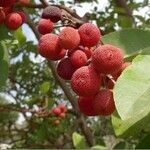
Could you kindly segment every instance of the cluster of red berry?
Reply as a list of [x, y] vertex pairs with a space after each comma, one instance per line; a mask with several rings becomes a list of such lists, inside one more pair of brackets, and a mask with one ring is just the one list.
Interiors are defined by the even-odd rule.
[[55, 119], [53, 123], [55, 125], [59, 125], [61, 121], [61, 119], [64, 119], [66, 117], [67, 109], [65, 105], [63, 104], [61, 104], [56, 107], [52, 109], [52, 114], [56, 117], [57, 117], [56, 121]]
[[[121, 73], [130, 63], [124, 63], [123, 59], [124, 55], [121, 49], [109, 44], [103, 45], [100, 44], [101, 38], [102, 36], [99, 28], [93, 24], [89, 23], [82, 24], [78, 29], [71, 27], [67, 27], [63, 28], [58, 35], [50, 33], [53, 28], [53, 22], [57, 22], [61, 17], [61, 11], [57, 8], [53, 7], [49, 7], [44, 10], [42, 16], [43, 18], [40, 22], [38, 28], [40, 33], [43, 34], [39, 41], [39, 53], [44, 57], [49, 60], [55, 61], [60, 60], [57, 66], [57, 70], [58, 74], [62, 79], [71, 81], [71, 86], [74, 92], [79, 95], [78, 102], [79, 108], [81, 112], [88, 116], [94, 116], [101, 115], [105, 116], [110, 115], [115, 111], [115, 105], [113, 97], [113, 93], [111, 89], [113, 88], [113, 80], [117, 80]], [[110, 74], [113, 79], [109, 78]]]
[[24, 12], [20, 11], [14, 11], [13, 8], [14, 4], [19, 3], [17, 4], [23, 5], [27, 5], [29, 2], [29, 0], [0, 0], [0, 25], [3, 24], [5, 24], [8, 29], [13, 30], [17, 30], [25, 21], [26, 23], [26, 14], [25, 16]]

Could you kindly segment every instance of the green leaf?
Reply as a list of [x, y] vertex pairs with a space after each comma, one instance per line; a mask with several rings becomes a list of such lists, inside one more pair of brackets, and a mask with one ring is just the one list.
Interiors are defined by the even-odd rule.
[[122, 120], [119, 116], [117, 112], [115, 112], [111, 117], [113, 128], [116, 135], [116, 136], [129, 138], [131, 136], [137, 137], [143, 129], [149, 131], [150, 131], [150, 127], [149, 129], [150, 123], [150, 114], [149, 114], [145, 116], [143, 115], [141, 120], [139, 120], [139, 117], [142, 117], [138, 115], [126, 120]]
[[106, 35], [102, 37], [102, 42], [105, 44], [111, 44], [120, 48], [124, 50], [125, 54], [130, 54], [135, 53], [135, 52], [143, 49], [147, 47], [150, 47], [150, 31], [146, 30], [134, 29], [124, 29], [124, 30], [111, 33]]
[[143, 138], [136, 147], [136, 149], [150, 149], [150, 143], [149, 145], [150, 139], [150, 134], [149, 134]]
[[74, 147], [77, 149], [85, 149], [86, 147], [86, 145], [84, 137], [79, 134], [76, 132], [74, 132], [72, 136], [73, 142]]
[[49, 91], [50, 87], [50, 82], [44, 82], [40, 87], [40, 91], [43, 93], [47, 93]]
[[150, 100], [149, 102], [150, 96], [150, 67], [149, 69], [150, 63], [150, 56], [148, 55], [139, 55], [133, 60], [132, 65], [125, 69], [122, 74], [117, 81], [115, 85], [114, 92], [114, 96], [116, 107], [117, 110], [121, 118], [121, 119], [125, 120], [135, 118], [133, 117], [138, 116], [139, 121], [140, 120], [150, 112]]
[[8, 39], [10, 36], [8, 34], [9, 31], [8, 30], [6, 27], [7, 26], [1, 25], [0, 26], [0, 41], [6, 39]]
[[116, 146], [115, 144], [115, 148], [114, 146], [113, 149], [125, 149], [126, 147], [126, 143], [122, 141], [123, 142], [119, 142]]
[[20, 45], [21, 45], [25, 44], [26, 40], [26, 38], [23, 33], [21, 28], [20, 28], [14, 32], [14, 37], [18, 40], [19, 44]]
[[4, 86], [6, 82], [8, 75], [8, 67], [9, 69], [8, 65], [9, 67], [8, 62], [8, 53], [5, 45], [4, 42], [1, 41], [0, 44], [0, 49], [1, 53], [0, 54], [1, 54], [0, 59], [0, 89], [1, 91]]

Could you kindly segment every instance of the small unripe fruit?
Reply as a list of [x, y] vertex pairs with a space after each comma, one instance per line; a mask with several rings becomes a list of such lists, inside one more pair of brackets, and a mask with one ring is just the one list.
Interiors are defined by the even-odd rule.
[[75, 69], [73, 65], [72, 66], [71, 62], [69, 58], [65, 58], [63, 59], [59, 62], [59, 63], [57, 67], [57, 72], [60, 77], [65, 80], [70, 80], [72, 76], [75, 71]]
[[82, 25], [82, 27], [81, 25], [79, 29], [79, 33], [81, 40], [81, 44], [84, 46], [89, 46], [91, 47], [97, 45], [100, 40], [101, 36], [101, 34], [99, 28], [93, 24], [89, 23], [86, 23]]
[[101, 77], [97, 74], [92, 66], [84, 66], [76, 70], [71, 79], [71, 86], [75, 93], [79, 95], [80, 96], [92, 96], [98, 93], [99, 89], [101, 85]]
[[107, 89], [108, 90], [103, 90], [99, 91], [99, 92], [95, 97], [93, 101], [93, 107], [96, 113], [98, 113], [100, 115], [105, 116], [110, 115], [114, 112], [115, 108], [115, 104], [114, 102], [113, 95], [112, 91], [111, 91]]
[[62, 113], [61, 112], [60, 108], [57, 107], [53, 109], [52, 112], [54, 115], [58, 116]]
[[46, 34], [42, 36], [39, 41], [39, 53], [44, 57], [51, 60], [52, 58], [53, 60], [53, 57], [60, 53], [62, 49], [59, 47], [58, 40], [59, 40], [57, 35], [53, 34]]
[[13, 5], [16, 1], [17, 0], [0, 0], [0, 7], [9, 7]]
[[93, 107], [93, 104], [94, 96], [90, 97], [79, 97], [78, 101], [78, 105], [81, 112], [87, 116], [94, 116], [98, 115], [95, 111]]
[[62, 113], [58, 116], [63, 119], [66, 117], [66, 114], [64, 113]]
[[6, 16], [5, 23], [5, 24], [7, 27], [8, 28], [12, 30], [16, 30], [17, 29], [21, 26], [23, 21], [22, 22], [22, 17], [17, 13], [13, 12], [15, 13], [12, 13]]
[[53, 6], [49, 6], [47, 7], [43, 10], [42, 17], [42, 18], [49, 19], [53, 22], [54, 22], [54, 23], [59, 21], [60, 19], [61, 21], [61, 10], [57, 7]]
[[52, 22], [48, 19], [41, 19], [38, 25], [38, 31], [42, 34], [44, 35], [45, 34], [52, 32], [54, 23]]
[[79, 68], [86, 65], [88, 60], [86, 55], [83, 51], [79, 50], [77, 50], [72, 54], [70, 59], [72, 64], [75, 68]]
[[52, 123], [56, 126], [58, 126], [60, 124], [60, 120], [56, 120]]
[[102, 46], [100, 46], [93, 52], [92, 57], [92, 61], [93, 65], [95, 68], [99, 73], [110, 74], [115, 72], [121, 69], [123, 62], [123, 55], [122, 51], [118, 48], [108, 44]]
[[71, 27], [67, 27], [65, 28], [60, 32], [59, 37], [59, 41], [61, 46], [66, 49], [73, 49], [77, 47], [79, 45], [80, 41], [80, 37], [77, 30]]

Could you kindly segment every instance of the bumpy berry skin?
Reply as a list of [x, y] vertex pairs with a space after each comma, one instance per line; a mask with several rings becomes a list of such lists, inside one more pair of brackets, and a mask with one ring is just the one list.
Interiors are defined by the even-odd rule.
[[42, 35], [47, 34], [51, 32], [52, 32], [54, 24], [53, 22], [52, 22], [48, 19], [41, 19], [39, 22], [38, 26], [38, 30]]
[[61, 50], [58, 54], [57, 52], [52, 55], [51, 56], [48, 60], [57, 61], [65, 57], [66, 53], [67, 50], [63, 49], [61, 49]]
[[98, 93], [99, 89], [101, 85], [101, 77], [97, 74], [92, 66], [84, 66], [76, 70], [72, 77], [71, 82], [71, 86], [75, 93], [79, 95], [80, 96], [92, 96]]
[[57, 67], [57, 72], [60, 77], [65, 80], [70, 80], [72, 76], [76, 69], [74, 67], [71, 63], [70, 59], [69, 58], [66, 58], [62, 59], [59, 63]]
[[121, 69], [123, 62], [123, 53], [120, 49], [108, 44], [105, 45], [101, 46], [100, 46], [93, 52], [92, 57], [92, 61], [93, 65], [95, 68], [99, 73], [110, 74], [115, 72]]
[[88, 46], [91, 47], [96, 45], [100, 41], [101, 35], [99, 28], [93, 24], [89, 23], [87, 23], [83, 24], [81, 27], [80, 25], [79, 32], [81, 40], [81, 44], [84, 46]]
[[88, 60], [86, 55], [83, 51], [79, 50], [77, 50], [72, 54], [70, 59], [72, 64], [75, 68], [79, 68], [86, 65]]
[[66, 49], [73, 49], [77, 47], [79, 45], [80, 41], [80, 37], [77, 30], [71, 27], [67, 27], [65, 28], [60, 32], [59, 37], [59, 41], [61, 46]]
[[8, 28], [12, 30], [16, 30], [17, 29], [21, 26], [23, 21], [21, 16], [17, 13], [13, 12], [15, 13], [12, 13], [6, 16], [5, 23], [5, 24], [7, 27]]
[[20, 11], [21, 12], [17, 12], [22, 18], [22, 24], [26, 22], [27, 20], [27, 18], [24, 12]]
[[95, 111], [93, 107], [93, 104], [94, 96], [90, 97], [79, 97], [78, 100], [78, 105], [81, 112], [87, 116], [94, 116], [98, 115]]
[[114, 102], [113, 95], [112, 91], [111, 91], [107, 89], [108, 90], [103, 90], [99, 91], [99, 92], [95, 97], [93, 103], [93, 107], [96, 113], [98, 113], [100, 115], [105, 116], [110, 115], [114, 112], [115, 108], [115, 104]]
[[53, 22], [55, 23], [59, 21], [60, 19], [61, 21], [61, 10], [57, 7], [53, 6], [49, 6], [45, 8], [42, 14], [42, 18], [49, 19]]
[[39, 53], [44, 57], [51, 60], [52, 59], [53, 61], [54, 56], [55, 56], [60, 53], [62, 49], [59, 47], [58, 40], [59, 40], [57, 35], [53, 34], [46, 34], [42, 36], [39, 41]]
[[52, 112], [54, 115], [58, 116], [62, 113], [61, 112], [60, 108], [57, 108], [57, 107], [53, 109]]
[[17, 0], [0, 0], [0, 7], [9, 7], [13, 5], [16, 1]]
[[83, 51], [86, 55], [88, 59], [90, 59], [93, 53], [93, 49], [91, 48], [85, 47], [83, 50]]

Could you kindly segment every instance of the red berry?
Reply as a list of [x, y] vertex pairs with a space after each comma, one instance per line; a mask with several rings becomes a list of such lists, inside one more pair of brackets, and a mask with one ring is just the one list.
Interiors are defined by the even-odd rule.
[[72, 54], [70, 59], [72, 64], [75, 68], [79, 68], [86, 65], [88, 60], [86, 55], [83, 51], [79, 50], [77, 50]]
[[22, 18], [22, 24], [26, 22], [27, 20], [27, 18], [24, 12], [17, 12]]
[[54, 23], [59, 21], [60, 19], [61, 21], [61, 10], [57, 7], [53, 6], [49, 6], [45, 8], [42, 14], [42, 18], [49, 19], [53, 22], [54, 22]]
[[61, 104], [58, 106], [61, 110], [61, 112], [66, 113], [67, 111], [67, 109], [65, 105], [63, 104]]
[[93, 107], [96, 113], [98, 113], [100, 115], [105, 116], [110, 115], [114, 112], [115, 108], [115, 105], [113, 97], [113, 94], [110, 90], [106, 89], [108, 90], [103, 90], [99, 91], [99, 92], [95, 97], [93, 103]]
[[65, 28], [60, 32], [59, 39], [60, 44], [63, 48], [68, 49], [73, 49], [77, 47], [79, 45], [80, 41], [80, 37], [77, 30], [71, 27], [67, 27]]
[[42, 36], [39, 41], [39, 53], [44, 57], [51, 60], [52, 59], [53, 61], [54, 57], [55, 56], [60, 53], [62, 49], [60, 48], [58, 44], [58, 40], [59, 40], [57, 35], [53, 34], [46, 34]]
[[62, 113], [58, 116], [63, 119], [66, 117], [66, 114], [64, 113]]
[[108, 74], [113, 73], [121, 69], [123, 62], [123, 54], [121, 50], [120, 49], [108, 44], [102, 46], [100, 46], [93, 52], [92, 57], [92, 61], [93, 65], [98, 72], [101, 73]]
[[83, 50], [83, 51], [86, 55], [88, 59], [90, 59], [93, 53], [93, 49], [91, 48], [85, 47]]
[[101, 34], [99, 28], [93, 24], [89, 23], [87, 23], [83, 24], [81, 27], [80, 25], [79, 32], [81, 40], [81, 44], [84, 46], [89, 46], [91, 47], [97, 45], [100, 40], [101, 36]]
[[58, 116], [62, 113], [61, 112], [60, 108], [57, 107], [52, 110], [52, 111], [54, 115]]
[[58, 53], [54, 53], [51, 57], [52, 58], [47, 59], [50, 60], [57, 61], [65, 57], [66, 53], [67, 50], [63, 49]]
[[5, 20], [5, 24], [9, 29], [14, 30], [18, 29], [22, 24], [23, 21], [21, 16], [20, 15], [20, 14], [14, 12], [14, 13], [9, 14], [7, 15]]
[[76, 70], [71, 79], [71, 86], [75, 93], [79, 95], [80, 96], [92, 96], [98, 93], [99, 89], [101, 85], [101, 77], [97, 74], [92, 66], [84, 66]]
[[18, 1], [20, 5], [25, 6], [29, 4], [30, 2], [30, 0], [20, 0]]
[[38, 26], [38, 30], [40, 33], [44, 35], [45, 34], [52, 32], [54, 23], [52, 22], [48, 19], [41, 19]]
[[72, 76], [75, 71], [75, 69], [71, 63], [70, 59], [69, 58], [66, 58], [62, 59], [59, 63], [57, 67], [57, 72], [60, 77], [65, 80], [70, 80]]
[[90, 97], [79, 97], [78, 101], [78, 105], [81, 112], [87, 116], [94, 116], [98, 115], [95, 111], [93, 107], [93, 104], [94, 96]]
[[0, 0], [0, 7], [9, 7], [13, 5], [16, 1], [17, 0]]

